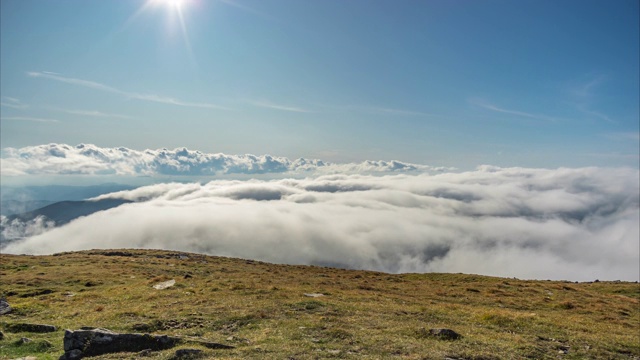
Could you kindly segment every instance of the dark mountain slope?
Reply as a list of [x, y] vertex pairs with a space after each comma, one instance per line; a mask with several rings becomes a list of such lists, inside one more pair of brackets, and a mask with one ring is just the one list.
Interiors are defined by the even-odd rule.
[[16, 215], [8, 216], [9, 220], [19, 219], [23, 221], [28, 221], [34, 219], [39, 216], [44, 216], [49, 219], [55, 221], [57, 227], [58, 226], [65, 224], [79, 217], [89, 215], [96, 212], [105, 210], [119, 206], [126, 203], [130, 203], [132, 201], [119, 199], [103, 199], [105, 200], [93, 201], [62, 201], [40, 208], [36, 210]]

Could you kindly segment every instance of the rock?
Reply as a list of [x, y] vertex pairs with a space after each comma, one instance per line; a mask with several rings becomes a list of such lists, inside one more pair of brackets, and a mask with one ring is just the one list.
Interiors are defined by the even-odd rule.
[[175, 280], [171, 280], [159, 283], [155, 285], [153, 285], [153, 288], [157, 290], [160, 290], [168, 288], [176, 284]]
[[436, 337], [446, 340], [455, 340], [460, 339], [461, 335], [454, 331], [450, 329], [441, 328], [438, 328], [434, 329], [430, 329], [429, 332], [430, 335]]
[[176, 346], [180, 344], [191, 343], [198, 344], [213, 349], [230, 349], [234, 347], [221, 344], [161, 335], [156, 335], [132, 333], [116, 333], [106, 329], [95, 328], [97, 329], [71, 331], [66, 329], [63, 342], [65, 354], [59, 360], [79, 359], [86, 356], [95, 356], [112, 353], [125, 352], [136, 352], [165, 350]]
[[15, 343], [22, 345], [22, 344], [26, 344], [32, 342], [32, 339], [24, 337], [22, 337]]
[[42, 333], [53, 332], [58, 331], [56, 327], [52, 325], [39, 324], [19, 323], [9, 324], [4, 327], [6, 331], [14, 333], [23, 332]]
[[0, 315], [4, 315], [9, 313], [13, 310], [12, 309], [8, 302], [3, 298], [1, 298], [0, 301]]
[[304, 293], [304, 296], [309, 297], [314, 297], [312, 298], [321, 297], [325, 296], [324, 294], [320, 293]]
[[61, 356], [60, 360], [72, 360], [81, 359], [83, 356], [82, 350], [74, 349], [68, 352], [65, 352], [65, 354]]
[[202, 350], [194, 349], [180, 349], [175, 351], [174, 358], [177, 359], [181, 359], [190, 358], [188, 359], [198, 358], [202, 356], [203, 355], [203, 351]]
[[4, 338], [4, 333], [0, 331], [0, 340], [3, 340]]

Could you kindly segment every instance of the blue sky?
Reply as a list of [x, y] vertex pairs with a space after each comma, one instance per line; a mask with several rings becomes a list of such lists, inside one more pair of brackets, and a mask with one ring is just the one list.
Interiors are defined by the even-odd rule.
[[531, 167], [638, 166], [639, 138], [639, 4], [638, 0], [594, 1], [413, 1], [185, 0], [181, 1], [91, 0], [2, 0], [0, 28], [1, 144], [3, 148], [53, 143], [91, 143], [103, 147], [125, 146], [137, 150], [184, 147], [208, 152], [270, 154], [278, 156], [316, 158], [338, 162], [393, 159], [423, 164], [469, 168], [482, 164]]

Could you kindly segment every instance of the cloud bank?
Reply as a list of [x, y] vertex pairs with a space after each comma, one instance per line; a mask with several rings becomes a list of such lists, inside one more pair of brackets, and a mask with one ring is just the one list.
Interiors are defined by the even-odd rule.
[[66, 225], [9, 245], [4, 250], [11, 253], [41, 254], [93, 248], [161, 248], [253, 259], [278, 263], [323, 265], [390, 272], [459, 272], [523, 278], [580, 280], [639, 280], [639, 172], [635, 169], [609, 169], [591, 168], [550, 170], [483, 166], [472, 172], [410, 175], [328, 175], [298, 179], [235, 181], [214, 181], [204, 184], [163, 183], [100, 196], [137, 201], [75, 220]]
[[204, 176], [234, 174], [271, 174], [319, 172], [324, 173], [366, 173], [428, 171], [442, 171], [446, 169], [394, 161], [367, 161], [356, 164], [334, 164], [315, 159], [301, 159], [291, 160], [287, 158], [268, 155], [257, 156], [253, 155], [230, 155], [219, 153], [214, 154], [180, 148], [172, 150], [164, 149], [138, 151], [123, 147], [115, 148], [103, 148], [89, 144], [82, 144], [75, 146], [51, 143], [52, 144], [15, 148], [3, 148], [2, 153], [1, 171], [3, 176], [34, 175], [103, 175], [148, 176], [160, 175], [171, 176]]

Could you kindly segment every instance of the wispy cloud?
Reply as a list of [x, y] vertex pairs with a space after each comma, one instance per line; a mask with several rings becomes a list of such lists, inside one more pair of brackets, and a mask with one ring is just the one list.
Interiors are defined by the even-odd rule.
[[617, 123], [613, 120], [607, 115], [600, 112], [589, 109], [586, 104], [579, 104], [576, 106], [578, 110], [585, 114], [605, 121], [611, 123]]
[[310, 113], [313, 111], [306, 109], [302, 108], [293, 106], [277, 104], [267, 101], [261, 100], [263, 101], [250, 101], [249, 103], [254, 106], [277, 110], [292, 112], [305, 113]]
[[640, 132], [617, 132], [615, 133], [611, 133], [605, 134], [605, 137], [612, 140], [617, 141], [629, 141], [629, 140], [637, 142], [640, 141]]
[[29, 106], [23, 103], [18, 99], [12, 97], [8, 97], [4, 96], [6, 97], [2, 97], [2, 101], [0, 101], [0, 106], [5, 107], [7, 107], [17, 109], [24, 109], [28, 107]]
[[34, 122], [51, 123], [55, 123], [59, 122], [59, 120], [47, 118], [27, 117], [23, 117], [17, 116], [19, 117], [1, 117], [0, 120], [17, 121], [27, 121]]
[[383, 114], [397, 115], [406, 116], [437, 116], [437, 115], [416, 111], [401, 109], [392, 108], [378, 107], [360, 107], [360, 110], [363, 111], [372, 113]]
[[522, 111], [503, 108], [490, 103], [485, 102], [480, 100], [468, 100], [471, 104], [482, 108], [496, 112], [501, 113], [534, 119], [539, 120], [552, 121], [556, 121], [560, 119], [545, 115], [524, 112]]
[[187, 107], [205, 108], [214, 109], [229, 109], [219, 105], [209, 103], [189, 102], [170, 97], [153, 94], [143, 94], [125, 91], [100, 83], [88, 80], [64, 77], [50, 72], [33, 72], [26, 72], [29, 77], [43, 78], [69, 84], [88, 88], [100, 91], [107, 92], [123, 96], [132, 99], [166, 104]]
[[75, 115], [92, 117], [111, 118], [132, 119], [133, 117], [125, 115], [106, 113], [98, 111], [92, 110], [70, 110], [60, 109], [60, 111], [70, 114]]
[[329, 105], [323, 104], [325, 105], [317, 105], [329, 111], [336, 112], [363, 113], [369, 114], [384, 115], [409, 116], [420, 116], [437, 117], [441, 115], [439, 115], [428, 113], [412, 110], [403, 109], [380, 106], [354, 105], [345, 105], [341, 106]]
[[575, 86], [571, 89], [571, 93], [576, 97], [584, 98], [591, 97], [595, 95], [595, 89], [603, 83], [609, 78], [602, 74], [598, 74], [600, 75], [591, 76], [589, 80], [581, 83]]
[[611, 117], [599, 111], [593, 110], [594, 104], [597, 100], [597, 88], [599, 87], [608, 80], [607, 76], [601, 74], [597, 75], [593, 75], [586, 81], [584, 81], [572, 87], [569, 92], [575, 104], [576, 109], [586, 115], [611, 123], [617, 123]]

